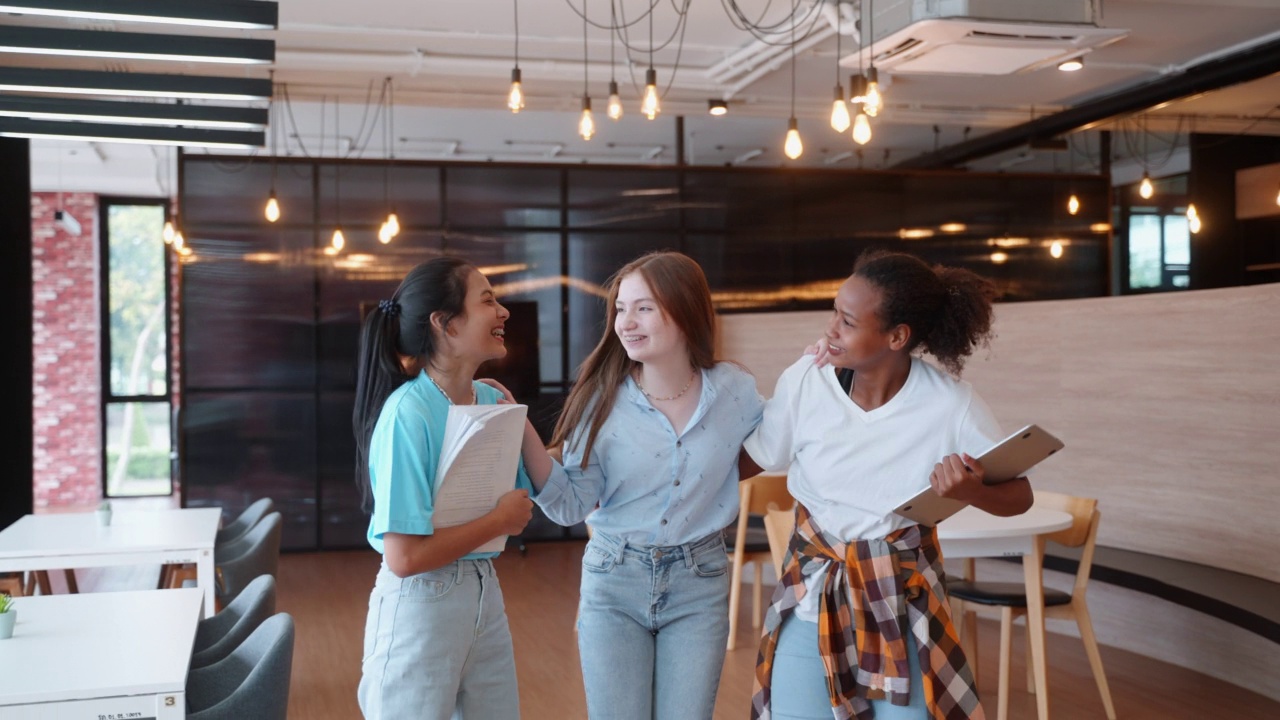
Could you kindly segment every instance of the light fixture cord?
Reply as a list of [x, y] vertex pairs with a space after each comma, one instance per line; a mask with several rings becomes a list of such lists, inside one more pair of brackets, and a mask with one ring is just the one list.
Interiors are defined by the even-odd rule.
[[[873, 2], [869, 2], [868, 25], [869, 23], [869, 42], [874, 45], [874, 9]], [[873, 52], [868, 52], [869, 67], [874, 68], [874, 56]]]
[[798, 9], [798, 0], [793, 0], [791, 19], [792, 21], [790, 29], [791, 41], [791, 87], [790, 114], [791, 118], [795, 118], [795, 39], [796, 19], [795, 15]]
[[837, 50], [835, 61], [835, 76], [837, 85], [841, 84], [840, 60], [841, 54], [841, 19], [839, 2], [835, 2], [836, 20]]
[[[616, 37], [617, 24], [616, 17], [616, 9], [612, 0], [610, 4], [611, 13], [610, 32], [611, 41], [610, 46], [610, 59], [611, 83], [616, 83], [615, 57]], [[585, 20], [585, 10], [584, 12], [584, 22]]]
[[583, 0], [583, 37], [584, 59], [584, 97], [589, 94], [588, 63], [588, 37], [587, 0]]
[[515, 37], [514, 41], [515, 45], [514, 52], [514, 64], [515, 68], [519, 69], [519, 41], [518, 18], [518, 0], [513, 0], [513, 9], [514, 23]]
[[334, 166], [335, 174], [335, 210], [336, 226], [341, 228], [341, 214], [340, 209], [341, 205], [340, 184], [340, 165], [338, 156], [340, 144], [340, 97], [335, 95], [334, 112], [335, 121], [334, 119], [335, 133], [334, 138], [335, 160]]

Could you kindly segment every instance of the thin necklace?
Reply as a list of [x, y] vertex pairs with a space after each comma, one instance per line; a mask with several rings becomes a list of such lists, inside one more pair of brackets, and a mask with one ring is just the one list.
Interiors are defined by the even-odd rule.
[[683, 388], [675, 395], [668, 397], [657, 397], [649, 393], [644, 387], [639, 378], [639, 372], [637, 372], [635, 379], [636, 384], [644, 395], [651, 400], [656, 401], [668, 401], [677, 399], [684, 395], [691, 386], [698, 373], [696, 368], [691, 375], [689, 380]]
[[[424, 372], [432, 383], [444, 396], [451, 406], [456, 404], [445, 390], [429, 373], [424, 371]], [[471, 404], [476, 404], [476, 391], [474, 385], [472, 387], [472, 393]]]

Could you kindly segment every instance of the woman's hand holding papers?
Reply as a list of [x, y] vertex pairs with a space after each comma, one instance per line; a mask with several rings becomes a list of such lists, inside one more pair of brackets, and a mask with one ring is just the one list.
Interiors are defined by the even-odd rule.
[[517, 489], [508, 492], [501, 496], [497, 505], [491, 513], [498, 522], [502, 534], [509, 535], [519, 535], [531, 520], [533, 503], [530, 499], [527, 490]]

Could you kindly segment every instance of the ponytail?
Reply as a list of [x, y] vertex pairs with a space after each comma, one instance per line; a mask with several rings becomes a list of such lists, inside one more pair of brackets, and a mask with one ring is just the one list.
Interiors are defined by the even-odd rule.
[[987, 346], [992, 335], [992, 302], [997, 294], [994, 283], [968, 270], [942, 266], [931, 267], [918, 257], [909, 254], [874, 251], [859, 256], [853, 274], [865, 279], [882, 292], [882, 303], [879, 314], [884, 329], [905, 325], [912, 330], [906, 351], [910, 352], [919, 348], [933, 355], [947, 371], [958, 377], [962, 372], [965, 360], [980, 345]]

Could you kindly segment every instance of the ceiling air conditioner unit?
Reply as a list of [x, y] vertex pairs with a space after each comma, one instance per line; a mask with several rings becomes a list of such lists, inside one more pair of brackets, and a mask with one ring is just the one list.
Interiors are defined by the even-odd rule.
[[895, 74], [941, 74], [1000, 75], [1031, 71], [1088, 53], [1093, 49], [1120, 40], [1128, 34], [1128, 30], [1097, 27], [1097, 0], [881, 0], [862, 3], [874, 16], [861, 22], [875, 34], [870, 45], [841, 59], [841, 65], [847, 68], [872, 65]]

